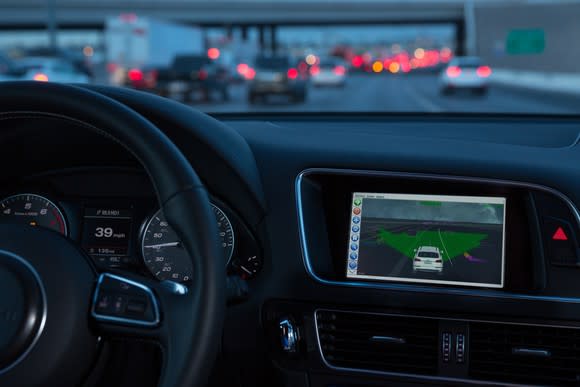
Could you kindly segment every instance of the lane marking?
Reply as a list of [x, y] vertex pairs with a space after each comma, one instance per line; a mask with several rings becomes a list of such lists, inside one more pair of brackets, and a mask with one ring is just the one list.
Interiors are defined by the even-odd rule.
[[442, 238], [440, 229], [438, 229], [439, 238], [440, 238], [442, 244], [446, 254], [447, 254], [449, 262], [451, 263], [451, 266], [453, 266], [452, 260], [447, 250]]
[[408, 95], [418, 103], [424, 110], [435, 113], [442, 112], [443, 108], [433, 102], [421, 94], [414, 88], [412, 88], [409, 84], [405, 84], [405, 89]]

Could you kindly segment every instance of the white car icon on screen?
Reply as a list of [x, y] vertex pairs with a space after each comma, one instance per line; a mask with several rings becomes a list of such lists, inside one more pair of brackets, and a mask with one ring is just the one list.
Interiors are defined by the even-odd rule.
[[443, 272], [443, 259], [441, 251], [437, 247], [429, 246], [421, 246], [414, 250], [415, 254], [413, 260], [413, 272], [421, 271], [428, 272], [436, 272], [440, 274]]

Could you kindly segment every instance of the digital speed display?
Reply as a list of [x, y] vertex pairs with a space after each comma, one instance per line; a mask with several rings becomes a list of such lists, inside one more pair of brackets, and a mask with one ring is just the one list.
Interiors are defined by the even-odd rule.
[[131, 210], [125, 209], [101, 208], [85, 208], [83, 229], [82, 246], [85, 251], [99, 262], [113, 265], [116, 263], [120, 264], [123, 257], [129, 255], [129, 245], [131, 232], [132, 220]]

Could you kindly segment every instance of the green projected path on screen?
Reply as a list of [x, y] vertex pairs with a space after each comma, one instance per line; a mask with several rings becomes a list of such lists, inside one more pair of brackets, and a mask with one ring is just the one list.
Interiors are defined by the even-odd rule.
[[448, 260], [452, 259], [467, 252], [472, 249], [479, 247], [482, 240], [486, 239], [489, 235], [482, 233], [474, 233], [443, 231], [419, 231], [413, 235], [405, 233], [393, 233], [380, 228], [377, 234], [377, 243], [388, 245], [413, 260], [415, 252], [414, 250], [422, 246], [430, 246], [437, 247], [443, 254], [443, 259]]

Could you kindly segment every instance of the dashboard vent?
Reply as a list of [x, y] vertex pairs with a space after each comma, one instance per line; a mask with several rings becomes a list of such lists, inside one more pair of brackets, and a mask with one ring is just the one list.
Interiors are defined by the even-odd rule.
[[470, 327], [470, 376], [476, 379], [503, 382], [549, 385], [580, 385], [580, 330], [567, 328], [557, 328], [537, 326], [526, 326], [506, 324], [472, 323]]
[[335, 311], [317, 311], [316, 318], [321, 350], [324, 358], [331, 366], [344, 368], [426, 375], [433, 375], [437, 374], [438, 358], [438, 325], [437, 320], [406, 317]]

